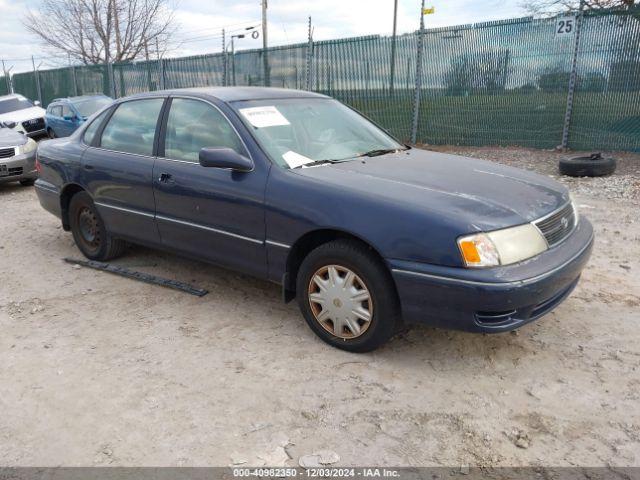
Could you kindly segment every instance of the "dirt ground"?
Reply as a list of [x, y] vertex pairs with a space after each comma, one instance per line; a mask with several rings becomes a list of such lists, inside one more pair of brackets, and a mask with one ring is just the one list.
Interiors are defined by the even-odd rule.
[[[33, 188], [0, 185], [0, 466], [115, 466], [298, 465], [300, 457], [326, 450], [324, 458], [335, 466], [523, 466], [640, 466], [640, 155], [620, 154], [619, 173], [608, 179], [564, 180], [576, 195], [579, 210], [593, 221], [597, 236], [594, 254], [575, 293], [554, 312], [514, 333], [487, 336], [416, 327], [373, 354], [359, 355], [334, 350], [315, 338], [293, 304], [283, 305], [278, 286], [171, 255], [134, 246], [117, 264], [184, 281], [209, 289], [211, 293], [201, 298], [66, 264], [62, 257], [81, 257], [69, 233], [62, 232], [59, 221], [39, 207]], [[559, 153], [518, 149], [439, 148], [443, 150], [488, 158], [554, 175]]]

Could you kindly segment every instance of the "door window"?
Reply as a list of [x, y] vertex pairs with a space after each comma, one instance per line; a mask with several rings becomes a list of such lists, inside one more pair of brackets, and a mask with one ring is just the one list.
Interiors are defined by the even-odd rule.
[[157, 121], [164, 99], [160, 98], [128, 101], [119, 105], [103, 130], [100, 145], [103, 148], [120, 152], [152, 156]]
[[73, 116], [73, 112], [71, 110], [68, 105], [63, 105], [62, 108], [62, 117], [69, 118]]
[[60, 106], [55, 106], [51, 107], [50, 113], [52, 116], [61, 117], [62, 115], [62, 107]]
[[168, 158], [198, 163], [199, 151], [206, 147], [230, 148], [241, 154], [247, 155], [239, 137], [227, 120], [216, 108], [200, 100], [173, 98], [167, 122], [164, 157]]

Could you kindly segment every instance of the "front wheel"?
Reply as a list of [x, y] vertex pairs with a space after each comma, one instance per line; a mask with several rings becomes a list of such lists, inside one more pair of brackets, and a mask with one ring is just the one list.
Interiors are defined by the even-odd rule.
[[18, 183], [21, 183], [19, 184], [25, 187], [33, 186], [35, 182], [35, 180], [33, 179], [25, 179], [27, 180], [22, 180]]
[[400, 311], [395, 286], [388, 270], [371, 250], [357, 242], [349, 240], [336, 240], [320, 246], [311, 252], [303, 261], [297, 276], [297, 298], [301, 311], [312, 330], [325, 342], [335, 347], [352, 352], [367, 352], [376, 349], [392, 337], [400, 323]]
[[71, 230], [76, 244], [83, 254], [91, 260], [105, 261], [119, 256], [123, 253], [126, 246], [125, 242], [112, 237], [106, 229], [103, 221], [90, 195], [85, 192], [78, 192], [72, 197], [69, 207], [69, 218]]

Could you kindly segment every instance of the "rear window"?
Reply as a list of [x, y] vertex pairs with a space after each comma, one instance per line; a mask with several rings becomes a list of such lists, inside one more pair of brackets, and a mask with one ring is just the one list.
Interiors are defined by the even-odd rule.
[[75, 102], [74, 101], [74, 105], [79, 114], [83, 117], [88, 117], [100, 110], [104, 107], [110, 104], [113, 100], [107, 97], [95, 97], [97, 98], [92, 98]]

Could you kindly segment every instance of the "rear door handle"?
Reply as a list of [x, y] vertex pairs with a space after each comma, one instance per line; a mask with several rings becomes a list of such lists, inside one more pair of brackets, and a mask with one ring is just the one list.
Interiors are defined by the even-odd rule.
[[159, 182], [167, 184], [171, 184], [175, 183], [171, 174], [167, 173], [161, 173], [158, 180], [159, 180]]

